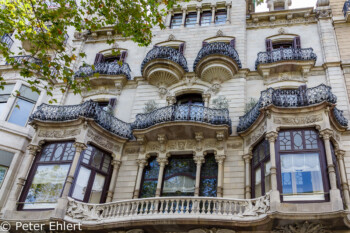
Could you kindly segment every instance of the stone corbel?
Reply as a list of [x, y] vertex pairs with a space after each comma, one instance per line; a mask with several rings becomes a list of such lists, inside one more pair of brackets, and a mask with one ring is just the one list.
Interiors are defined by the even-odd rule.
[[167, 86], [163, 83], [162, 83], [158, 85], [158, 92], [161, 98], [162, 98], [167, 95], [169, 91], [168, 90], [166, 87]]
[[139, 145], [140, 145], [140, 149], [139, 152], [140, 154], [144, 154], [146, 152], [147, 138], [143, 135], [139, 136], [137, 136], [136, 139]]
[[166, 151], [166, 146], [167, 138], [165, 134], [158, 134], [157, 137], [158, 141], [160, 145], [160, 152], [165, 153]]
[[202, 142], [204, 138], [203, 136], [203, 132], [195, 132], [196, 147], [196, 151], [199, 152], [202, 150]]
[[217, 145], [217, 149], [220, 150], [224, 150], [224, 141], [225, 135], [224, 131], [217, 131], [216, 133]]
[[173, 105], [176, 103], [176, 97], [174, 96], [169, 96], [171, 95], [167, 96], [166, 98], [168, 105], [168, 106]]

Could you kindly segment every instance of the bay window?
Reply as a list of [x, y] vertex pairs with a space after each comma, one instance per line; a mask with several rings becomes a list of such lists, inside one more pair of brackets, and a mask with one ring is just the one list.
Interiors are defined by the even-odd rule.
[[28, 177], [28, 181], [22, 193], [19, 208], [22, 209], [51, 209], [55, 208], [58, 199], [61, 195], [69, 169], [75, 153], [75, 147], [73, 146], [73, 142], [62, 142], [58, 143], [51, 143], [45, 145], [40, 155], [36, 157], [34, 164]]
[[266, 193], [270, 191], [271, 187], [270, 176], [270, 169], [271, 165], [270, 160], [270, 150], [269, 143], [267, 140], [263, 140], [258, 144], [257, 144], [253, 150], [252, 165], [252, 197], [255, 198], [265, 195]]
[[151, 157], [148, 162], [148, 166], [145, 167], [143, 171], [143, 176], [140, 191], [140, 198], [154, 197], [156, 193], [157, 184], [158, 180], [159, 169], [159, 165], [156, 159], [156, 157]]
[[311, 129], [297, 129], [293, 130], [284, 130], [279, 133], [276, 146], [279, 154], [276, 159], [277, 162], [279, 186], [280, 192], [282, 196], [282, 201], [324, 201], [327, 199], [327, 195], [329, 188], [326, 172], [327, 171], [325, 159], [323, 143], [319, 139], [318, 133]]
[[1, 150], [0, 151], [0, 189], [2, 185], [7, 173], [8, 169], [9, 168], [11, 163], [14, 156], [14, 154], [13, 153]]

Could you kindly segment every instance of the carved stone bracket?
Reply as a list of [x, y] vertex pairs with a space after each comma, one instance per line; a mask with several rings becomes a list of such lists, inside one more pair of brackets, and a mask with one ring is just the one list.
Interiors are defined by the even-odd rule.
[[284, 226], [278, 227], [272, 232], [274, 233], [331, 233], [332, 231], [326, 229], [322, 224], [318, 223], [310, 223], [307, 221], [303, 223], [289, 224]]
[[41, 147], [37, 145], [30, 144], [27, 146], [27, 150], [29, 153], [30, 154], [33, 156], [35, 156], [39, 151], [40, 153]]
[[266, 139], [270, 142], [275, 142], [278, 136], [278, 133], [276, 132], [270, 131], [272, 132], [268, 132], [266, 135]]
[[74, 145], [74, 146], [76, 149], [76, 153], [80, 153], [87, 148], [87, 145], [84, 143], [79, 142], [75, 142]]
[[157, 138], [160, 145], [160, 152], [164, 152], [162, 153], [166, 152], [166, 146], [167, 138], [165, 134], [158, 134], [158, 138]]
[[203, 136], [203, 132], [195, 132], [196, 146], [196, 151], [198, 151], [198, 152], [202, 150], [202, 142], [204, 138]]

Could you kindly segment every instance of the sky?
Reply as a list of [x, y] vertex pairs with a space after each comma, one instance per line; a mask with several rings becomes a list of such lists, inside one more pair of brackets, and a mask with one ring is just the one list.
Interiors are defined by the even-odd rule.
[[[291, 8], [298, 8], [311, 7], [315, 7], [316, 3], [317, 0], [292, 0], [292, 3]], [[256, 11], [257, 12], [261, 12], [268, 11], [267, 5], [268, 4], [264, 3], [259, 6], [257, 6]]]

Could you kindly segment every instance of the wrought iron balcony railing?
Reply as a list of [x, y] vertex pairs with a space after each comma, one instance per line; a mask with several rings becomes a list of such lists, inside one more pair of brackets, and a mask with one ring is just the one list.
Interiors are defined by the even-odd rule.
[[346, 17], [346, 15], [350, 8], [350, 1], [348, 0], [349, 1], [345, 1], [343, 8], [344, 17]]
[[[29, 55], [25, 55], [21, 56], [15, 56], [10, 58], [13, 58], [15, 63], [22, 64], [25, 62], [32, 63], [40, 65], [42, 64], [42, 61], [40, 59], [33, 57]], [[10, 64], [6, 62], [6, 65]]]
[[105, 62], [103, 63], [99, 63], [94, 65], [94, 69], [93, 70], [92, 66], [87, 65], [79, 67], [79, 70], [75, 73], [75, 77], [86, 77], [91, 76], [95, 73], [103, 74], [108, 75], [125, 75], [127, 79], [131, 79], [130, 73], [131, 71], [129, 65], [125, 62], [121, 65], [117, 62], [113, 62], [109, 63]]
[[[335, 95], [331, 91], [331, 87], [322, 84], [312, 88], [306, 88], [306, 86], [302, 86], [298, 89], [292, 90], [286, 90], [276, 89], [270, 88], [266, 90], [261, 92], [261, 96], [258, 102], [250, 111], [240, 118], [239, 123], [237, 130], [239, 132], [245, 131], [247, 129], [257, 120], [260, 115], [260, 109], [269, 105], [274, 105], [279, 107], [283, 107], [290, 108], [307, 106], [316, 104], [321, 103], [325, 101], [330, 103], [335, 104], [337, 100]], [[341, 110], [334, 108], [334, 114], [338, 122], [343, 126], [348, 126], [348, 121], [344, 117]]]
[[317, 57], [318, 56], [314, 53], [312, 48], [299, 49], [289, 48], [282, 48], [278, 49], [274, 49], [273, 51], [267, 52], [259, 52], [255, 64], [256, 70], [260, 64], [264, 64], [278, 62], [278, 61], [299, 60], [315, 60], [316, 62]]
[[115, 117], [111, 114], [101, 109], [101, 108], [97, 103], [90, 100], [81, 104], [77, 105], [67, 105], [63, 106], [55, 105], [41, 104], [38, 108], [30, 117], [30, 121], [36, 120], [43, 121], [68, 121], [77, 119], [80, 117], [84, 117], [94, 119], [96, 123], [105, 129], [121, 137], [129, 139], [133, 137], [130, 124], [122, 121]]
[[193, 69], [196, 70], [196, 67], [200, 60], [205, 57], [211, 55], [215, 55], [215, 54], [219, 55], [223, 55], [232, 58], [237, 64], [240, 69], [242, 67], [241, 62], [239, 58], [239, 56], [236, 50], [230, 45], [226, 43], [222, 42], [214, 42], [212, 43], [206, 44], [199, 52], [194, 62]]
[[142, 114], [138, 114], [135, 121], [132, 125], [132, 129], [144, 129], [157, 124], [165, 122], [178, 121], [190, 121], [201, 122], [210, 124], [215, 125], [228, 125], [231, 131], [231, 121], [228, 109], [213, 109], [201, 106], [195, 105], [172, 105], [161, 108], [155, 110], [149, 113]]
[[153, 49], [148, 52], [146, 56], [141, 65], [141, 73], [143, 73], [144, 68], [147, 63], [155, 59], [164, 59], [172, 61], [178, 64], [187, 72], [188, 72], [187, 62], [185, 58], [181, 52], [173, 48], [169, 47], [161, 47], [155, 46]]
[[196, 219], [201, 218], [208, 218], [212, 219], [216, 217], [221, 220], [237, 220], [242, 221], [245, 217], [251, 220], [260, 218], [266, 216], [270, 209], [270, 197], [269, 193], [264, 196], [254, 199], [239, 199], [208, 197], [163, 197], [127, 200], [101, 204], [93, 204], [80, 202], [69, 198], [69, 201], [65, 219], [69, 218], [70, 221], [82, 221], [87, 224], [93, 224], [97, 221], [106, 221], [114, 223], [120, 221], [140, 219], [144, 220], [150, 217], [154, 219], [158, 218], [179, 218], [184, 217], [188, 219], [192, 217]]
[[12, 46], [14, 42], [12, 38], [10, 37], [11, 36], [5, 33], [2, 37], [1, 35], [1, 42], [6, 44], [6, 45], [9, 50]]

